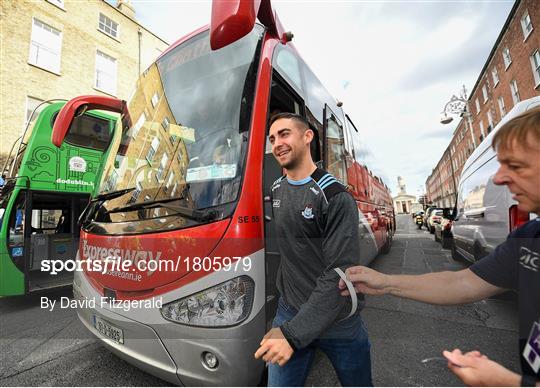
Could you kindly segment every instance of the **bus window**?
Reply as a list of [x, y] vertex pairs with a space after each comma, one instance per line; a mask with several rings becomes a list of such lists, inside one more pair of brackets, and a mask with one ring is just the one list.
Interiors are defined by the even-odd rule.
[[54, 234], [57, 233], [68, 233], [70, 232], [68, 211], [57, 209], [53, 210], [47, 209], [32, 209], [32, 220], [31, 225], [32, 229], [32, 233]]
[[104, 151], [108, 149], [112, 136], [112, 132], [110, 126], [110, 121], [90, 115], [84, 115], [79, 117], [74, 118], [67, 135], [65, 139], [66, 142], [72, 145]]
[[285, 77], [294, 87], [295, 85], [297, 91], [302, 91], [302, 79], [301, 75], [300, 66], [297, 58], [294, 54], [290, 52], [288, 48], [284, 47], [279, 47], [278, 49], [279, 51], [277, 55], [275, 60], [274, 65], [281, 75]]
[[342, 125], [333, 113], [326, 106], [325, 111], [326, 143], [326, 153], [327, 171], [336, 177], [340, 182], [346, 186], [348, 184], [347, 175], [347, 171], [345, 161], [346, 160], [343, 127]]
[[356, 159], [355, 146], [355, 137], [358, 137], [358, 131], [356, 127], [348, 115], [347, 114], [345, 115], [346, 121], [346, 126], [348, 133], [350, 141], [347, 145], [347, 148], [349, 152], [353, 159]]

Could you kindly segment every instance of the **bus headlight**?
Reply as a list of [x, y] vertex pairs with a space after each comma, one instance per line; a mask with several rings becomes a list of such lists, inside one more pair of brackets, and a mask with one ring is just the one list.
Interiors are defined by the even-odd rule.
[[253, 304], [254, 292], [254, 282], [250, 277], [243, 275], [182, 299], [164, 305], [160, 310], [163, 317], [168, 320], [178, 323], [195, 326], [216, 327], [221, 327], [234, 325], [240, 323], [249, 316]]

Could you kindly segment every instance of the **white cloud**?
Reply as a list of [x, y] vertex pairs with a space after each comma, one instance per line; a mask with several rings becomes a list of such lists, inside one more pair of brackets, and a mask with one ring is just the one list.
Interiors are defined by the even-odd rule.
[[[293, 41], [302, 56], [332, 94], [339, 100], [344, 102], [344, 107], [360, 130], [362, 139], [378, 162], [369, 168], [382, 176], [395, 194], [397, 175], [404, 177], [409, 191], [414, 195], [419, 186], [423, 185], [448, 144], [458, 120], [446, 127], [439, 124], [440, 112], [452, 94], [457, 94], [463, 84], [472, 88], [513, 4], [513, 0], [502, 2], [354, 1], [274, 1], [273, 3], [286, 30], [291, 30], [295, 35]], [[171, 43], [186, 34], [210, 22], [210, 1], [134, 1], [137, 16], [142, 23]]]

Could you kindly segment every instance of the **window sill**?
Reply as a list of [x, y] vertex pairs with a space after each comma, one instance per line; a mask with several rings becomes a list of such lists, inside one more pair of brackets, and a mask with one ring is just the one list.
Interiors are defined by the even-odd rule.
[[509, 62], [507, 66], [505, 63], [505, 71], [508, 70], [509, 66], [510, 67], [512, 63], [511, 61], [510, 64]]
[[116, 98], [117, 98], [117, 95], [112, 93], [99, 88], [95, 86], [93, 86], [93, 89], [100, 92]]
[[104, 35], [118, 42], [119, 43], [123, 43], [118, 38], [111, 35], [98, 28], [96, 28], [97, 30], [98, 31]]
[[28, 64], [29, 65], [36, 68], [47, 72], [53, 74], [57, 76], [62, 76], [62, 74], [53, 70], [48, 69], [40, 66], [36, 64], [30, 63], [32, 62], [27, 62]]
[[540, 88], [540, 82], [536, 83], [536, 84], [534, 88], [537, 90]]
[[495, 83], [494, 82], [493, 88], [498, 87], [496, 86], [500, 83], [499, 80]]

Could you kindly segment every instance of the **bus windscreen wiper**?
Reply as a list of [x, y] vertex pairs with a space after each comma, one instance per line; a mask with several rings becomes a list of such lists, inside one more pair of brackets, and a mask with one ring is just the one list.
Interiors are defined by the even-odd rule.
[[107, 192], [97, 195], [94, 199], [93, 197], [92, 201], [108, 200], [119, 197], [136, 189], [135, 187], [130, 187], [132, 188], [128, 188], [109, 192]]
[[129, 188], [113, 191], [100, 194], [93, 198], [91, 200], [84, 209], [80, 215], [78, 221], [78, 225], [82, 225], [86, 223], [96, 212], [103, 204], [107, 200], [119, 197], [132, 191], [136, 189], [133, 187]]
[[177, 198], [172, 198], [161, 200], [150, 201], [114, 208], [106, 212], [109, 213], [115, 213], [139, 210], [142, 209], [147, 209], [158, 208], [160, 207], [169, 209], [184, 217], [198, 221], [209, 221], [215, 219], [217, 213], [214, 211], [205, 211], [179, 206], [170, 205], [167, 203], [182, 199], [182, 196]]

